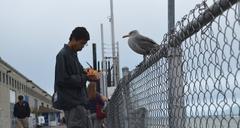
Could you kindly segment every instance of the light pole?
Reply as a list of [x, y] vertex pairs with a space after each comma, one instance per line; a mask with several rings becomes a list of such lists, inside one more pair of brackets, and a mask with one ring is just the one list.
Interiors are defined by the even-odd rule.
[[101, 87], [101, 93], [106, 96], [107, 95], [106, 90], [107, 92], [106, 76], [106, 68], [105, 64], [106, 66], [105, 52], [104, 41], [104, 37], [103, 24], [100, 25], [101, 33], [101, 41], [102, 55], [102, 72]]
[[112, 44], [112, 54], [113, 60], [112, 58], [113, 66], [113, 76], [114, 86], [118, 86], [117, 85], [119, 78], [119, 72], [118, 68], [120, 68], [116, 66], [120, 65], [116, 63], [118, 63], [117, 60], [119, 59], [114, 59], [115, 56], [116, 58], [116, 49], [115, 36], [114, 21], [113, 6], [113, 0], [110, 0], [110, 7], [111, 17], [110, 15], [111, 28]]

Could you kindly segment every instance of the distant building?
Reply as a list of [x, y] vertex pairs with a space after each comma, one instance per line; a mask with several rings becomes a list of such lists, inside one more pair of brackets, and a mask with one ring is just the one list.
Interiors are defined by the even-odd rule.
[[15, 128], [15, 120], [13, 117], [13, 110], [14, 104], [18, 101], [17, 97], [19, 96], [17, 95], [23, 95], [25, 101], [28, 101], [31, 109], [31, 112], [34, 117], [30, 117], [36, 119], [36, 115], [42, 114], [38, 112], [40, 107], [43, 108], [47, 108], [44, 110], [47, 111], [46, 109], [49, 108], [49, 111], [53, 112], [53, 110], [51, 100], [51, 95], [50, 95], [29, 79], [15, 69], [0, 58], [0, 128]]

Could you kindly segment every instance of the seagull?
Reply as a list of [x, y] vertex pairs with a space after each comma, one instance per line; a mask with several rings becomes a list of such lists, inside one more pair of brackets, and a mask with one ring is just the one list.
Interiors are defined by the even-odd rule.
[[151, 39], [140, 34], [139, 33], [137, 30], [132, 30], [134, 31], [129, 32], [129, 34], [122, 37], [123, 38], [129, 37], [128, 42], [129, 47], [135, 52], [139, 54], [143, 55], [144, 59], [145, 60], [148, 54], [149, 55], [153, 53], [151, 51], [155, 49], [156, 50], [161, 46], [156, 43], [156, 42]]

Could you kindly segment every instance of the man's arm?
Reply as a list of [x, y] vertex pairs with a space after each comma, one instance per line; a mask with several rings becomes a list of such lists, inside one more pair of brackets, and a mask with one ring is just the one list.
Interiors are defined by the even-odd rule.
[[84, 74], [69, 75], [66, 70], [66, 61], [63, 54], [58, 54], [56, 59], [55, 74], [55, 81], [57, 86], [64, 88], [64, 87], [69, 88], [80, 88], [82, 84], [83, 85], [87, 80], [87, 76]]
[[30, 117], [30, 111], [31, 111], [28, 103], [26, 101], [26, 107], [27, 113], [27, 117]]
[[16, 116], [17, 118], [17, 107], [15, 103], [14, 108], [13, 114], [15, 118]]

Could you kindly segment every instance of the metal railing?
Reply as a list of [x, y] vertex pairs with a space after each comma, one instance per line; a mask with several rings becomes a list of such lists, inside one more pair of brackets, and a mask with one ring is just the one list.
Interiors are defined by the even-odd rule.
[[239, 0], [221, 0], [217, 1], [213, 0], [213, 6], [208, 6], [209, 1], [205, 0], [200, 4], [197, 4], [195, 8], [187, 15], [183, 17], [181, 21], [177, 22], [174, 32], [165, 34], [163, 41], [161, 43], [165, 49], [160, 49], [139, 66], [118, 82], [118, 86], [115, 91], [108, 106], [108, 127], [115, 128], [207, 128], [240, 128], [240, 34], [240, 15], [238, 11], [238, 6]]

